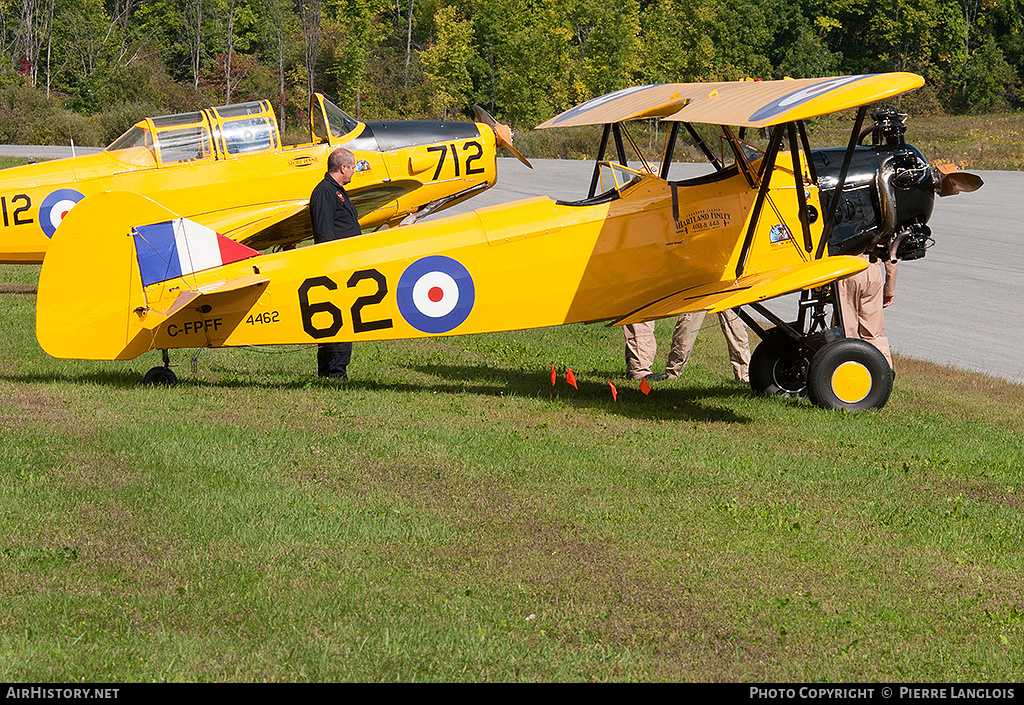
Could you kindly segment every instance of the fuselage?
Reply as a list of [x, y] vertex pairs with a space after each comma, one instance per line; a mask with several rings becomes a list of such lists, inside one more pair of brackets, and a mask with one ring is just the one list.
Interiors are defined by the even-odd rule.
[[317, 95], [310, 110], [323, 110], [319, 128], [313, 126], [311, 143], [282, 146], [272, 107], [265, 101], [143, 120], [103, 152], [0, 170], [0, 214], [4, 220], [0, 236], [0, 263], [40, 263], [61, 220], [83, 198], [106, 191], [124, 191], [148, 196], [175, 213], [258, 249], [295, 244], [311, 235], [307, 206], [311, 190], [324, 176], [327, 154], [342, 145], [356, 152], [357, 170], [348, 189], [359, 212], [361, 227], [368, 229], [396, 221], [441, 198], [445, 207], [493, 185], [496, 179], [495, 140], [493, 130], [477, 123], [417, 122], [360, 123]]

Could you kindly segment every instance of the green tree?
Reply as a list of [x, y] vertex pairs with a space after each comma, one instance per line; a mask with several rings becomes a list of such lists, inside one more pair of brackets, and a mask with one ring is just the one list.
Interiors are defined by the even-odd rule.
[[429, 48], [421, 53], [421, 62], [431, 90], [431, 108], [444, 119], [461, 113], [467, 108], [466, 101], [472, 87], [469, 71], [469, 65], [475, 55], [471, 43], [473, 24], [471, 20], [461, 19], [458, 9], [452, 6], [438, 8], [434, 16], [434, 39]]
[[716, 51], [710, 32], [714, 19], [714, 13], [711, 5], [700, 0], [659, 0], [646, 9], [642, 16], [643, 80], [648, 83], [677, 82], [690, 82], [700, 80], [712, 74], [716, 56]]

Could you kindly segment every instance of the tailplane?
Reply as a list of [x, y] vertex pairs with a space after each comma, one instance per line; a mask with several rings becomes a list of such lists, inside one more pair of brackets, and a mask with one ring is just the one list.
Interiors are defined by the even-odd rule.
[[111, 191], [86, 197], [69, 213], [54, 236], [40, 272], [36, 327], [38, 343], [52, 357], [88, 359], [131, 359], [154, 347], [154, 328], [188, 304], [197, 305], [200, 297], [262, 284], [264, 277], [221, 283], [215, 290], [204, 291], [188, 285], [188, 275], [261, 254], [192, 221], [180, 217], [141, 194]]

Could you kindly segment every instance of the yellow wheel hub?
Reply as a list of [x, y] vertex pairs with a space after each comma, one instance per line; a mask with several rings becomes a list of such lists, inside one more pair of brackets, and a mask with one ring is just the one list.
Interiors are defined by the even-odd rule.
[[833, 373], [831, 379], [831, 387], [833, 392], [842, 402], [850, 404], [856, 403], [864, 399], [870, 391], [872, 379], [870, 371], [862, 364], [858, 362], [848, 361], [839, 366]]

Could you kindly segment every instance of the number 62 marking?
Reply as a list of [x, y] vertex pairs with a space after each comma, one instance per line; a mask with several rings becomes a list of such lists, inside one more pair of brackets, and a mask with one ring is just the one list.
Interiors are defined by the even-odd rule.
[[[314, 339], [321, 339], [335, 336], [342, 329], [344, 321], [342, 311], [329, 301], [311, 303], [309, 299], [310, 290], [317, 287], [322, 287], [332, 291], [337, 290], [337, 285], [329, 276], [320, 276], [305, 279], [298, 289], [299, 302], [304, 332]], [[394, 327], [391, 319], [364, 321], [362, 317], [364, 307], [382, 302], [388, 291], [386, 277], [374, 269], [356, 271], [351, 275], [347, 283], [347, 288], [353, 288], [361, 281], [368, 279], [377, 282], [377, 290], [370, 295], [358, 297], [350, 309], [353, 331], [358, 333]], [[330, 317], [330, 323], [325, 326], [317, 327], [312, 320], [316, 313], [327, 313]]]

